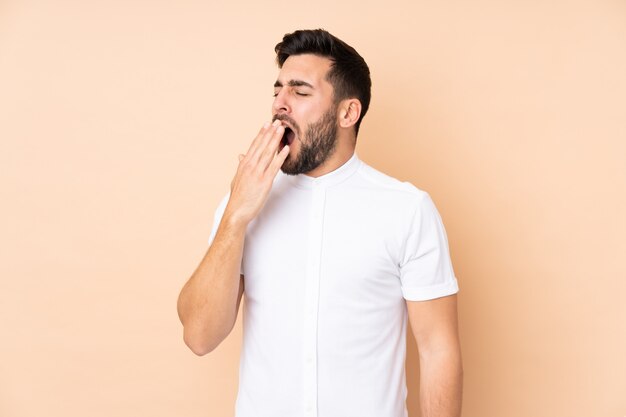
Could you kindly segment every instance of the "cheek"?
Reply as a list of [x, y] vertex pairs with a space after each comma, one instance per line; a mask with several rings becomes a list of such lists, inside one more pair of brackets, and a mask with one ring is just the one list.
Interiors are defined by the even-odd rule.
[[319, 120], [323, 112], [320, 112], [318, 106], [308, 105], [297, 109], [293, 109], [291, 116], [299, 127], [302, 133], [306, 130], [307, 126], [314, 123]]
[[290, 111], [289, 115], [298, 125], [302, 133], [306, 130], [307, 126], [318, 121], [333, 107], [332, 103], [332, 99], [324, 96], [314, 96], [310, 97], [295, 98], [289, 102]]

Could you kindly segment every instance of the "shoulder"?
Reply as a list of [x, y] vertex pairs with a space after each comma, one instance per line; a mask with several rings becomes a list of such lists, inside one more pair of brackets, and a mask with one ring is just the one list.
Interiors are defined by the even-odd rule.
[[428, 193], [424, 190], [420, 188], [408, 181], [402, 181], [377, 169], [362, 161], [358, 173], [358, 180], [367, 188], [385, 195], [387, 197], [400, 202], [407, 203], [419, 203], [428, 197]]

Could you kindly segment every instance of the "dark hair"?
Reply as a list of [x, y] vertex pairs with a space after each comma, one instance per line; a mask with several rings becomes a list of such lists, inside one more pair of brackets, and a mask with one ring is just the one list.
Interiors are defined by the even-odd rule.
[[355, 126], [355, 133], [358, 134], [360, 124], [369, 107], [371, 92], [371, 82], [369, 69], [363, 58], [357, 53], [355, 49], [323, 29], [314, 30], [298, 30], [292, 33], [284, 35], [283, 40], [275, 46], [277, 65], [281, 68], [290, 55], [312, 54], [328, 58], [332, 61], [331, 67], [325, 79], [333, 86], [335, 103], [348, 98], [356, 98], [360, 101], [362, 108], [360, 117]]

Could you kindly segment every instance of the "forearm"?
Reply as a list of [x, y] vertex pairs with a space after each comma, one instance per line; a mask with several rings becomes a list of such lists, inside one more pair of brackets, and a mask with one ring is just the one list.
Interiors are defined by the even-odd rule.
[[240, 292], [240, 273], [246, 229], [248, 225], [259, 213], [268, 197], [274, 179], [289, 153], [289, 146], [278, 148], [285, 130], [279, 119], [272, 124], [267, 123], [259, 132], [245, 155], [239, 155], [239, 164], [235, 175], [231, 183], [229, 199], [212, 243], [203, 260], [181, 291], [177, 305], [179, 317], [184, 327], [184, 342], [197, 354], [202, 355], [211, 351], [228, 335], [235, 323]]
[[463, 374], [460, 350], [454, 348], [454, 350], [439, 352], [430, 354], [420, 355], [420, 401], [422, 417], [461, 417], [462, 394]]
[[235, 221], [230, 221], [230, 217], [223, 217], [212, 243], [205, 256], [189, 280], [182, 289], [178, 301], [178, 313], [184, 328], [184, 339], [187, 345], [197, 354], [207, 353], [216, 347], [228, 334], [236, 321], [240, 271], [246, 225]]

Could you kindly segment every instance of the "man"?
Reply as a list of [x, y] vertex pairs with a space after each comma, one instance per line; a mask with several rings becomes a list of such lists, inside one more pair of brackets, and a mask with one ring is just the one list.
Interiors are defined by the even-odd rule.
[[420, 350], [421, 404], [423, 417], [455, 417], [461, 414], [462, 369], [457, 326], [456, 295], [458, 288], [449, 256], [446, 234], [437, 210], [427, 193], [375, 170], [356, 157], [355, 146], [360, 123], [369, 106], [371, 81], [366, 63], [352, 47], [323, 30], [288, 33], [275, 48], [280, 71], [274, 87], [273, 122], [262, 127], [245, 155], [239, 155], [239, 165], [229, 191], [216, 210], [208, 252], [181, 292], [177, 309], [184, 327], [184, 341], [196, 355], [203, 355], [215, 349], [233, 328], [245, 287], [246, 301], [243, 312], [243, 338], [236, 417], [406, 417], [405, 351], [407, 315]]

